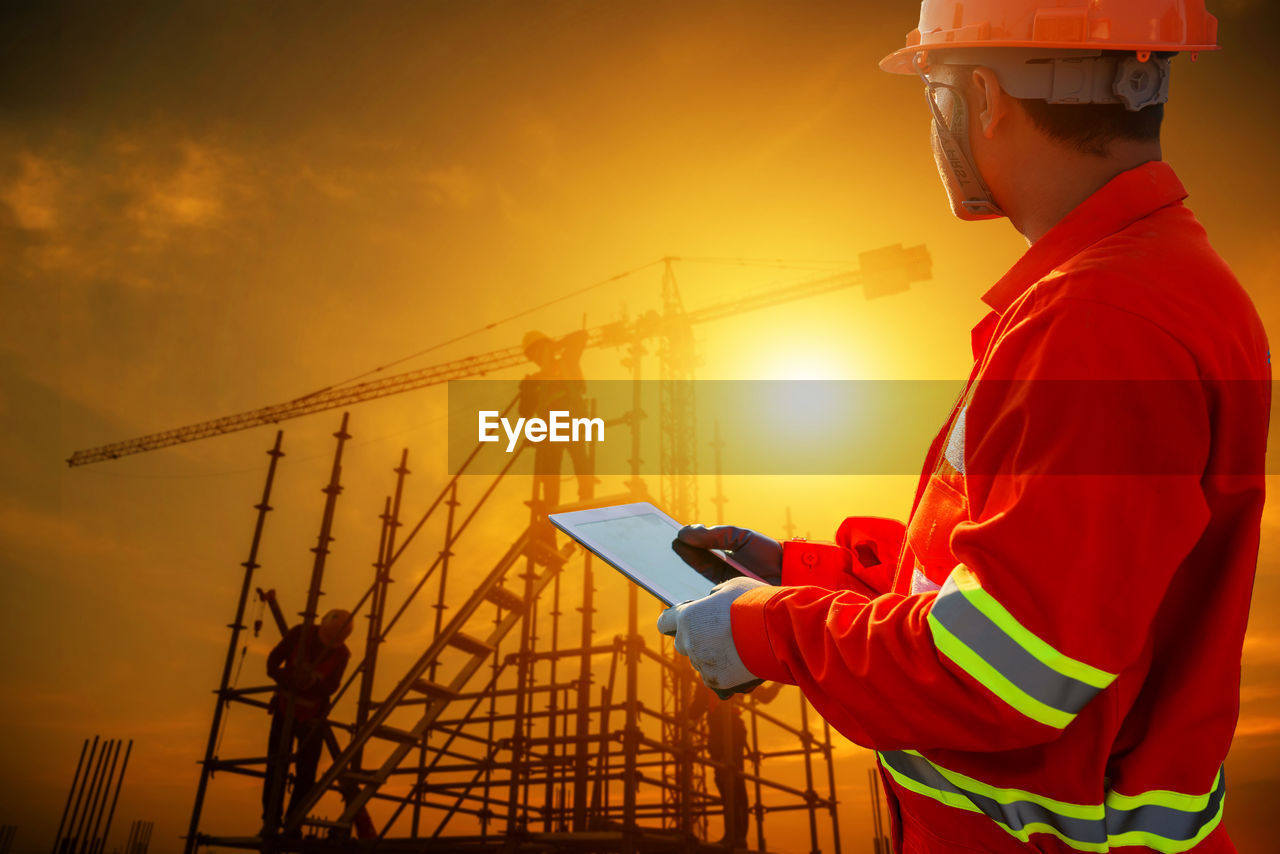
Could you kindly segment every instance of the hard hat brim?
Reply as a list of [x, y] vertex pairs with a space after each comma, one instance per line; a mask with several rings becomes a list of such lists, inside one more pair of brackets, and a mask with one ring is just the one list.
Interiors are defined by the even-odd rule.
[[1046, 50], [1125, 51], [1161, 53], [1166, 52], [1189, 52], [1194, 53], [1220, 50], [1220, 45], [1152, 44], [1130, 44], [1103, 42], [1002, 41], [995, 43], [988, 41], [958, 42], [946, 41], [934, 44], [924, 43], [906, 46], [889, 54], [879, 62], [879, 68], [888, 73], [904, 75], [916, 75], [915, 55], [922, 53], [942, 53], [956, 50], [973, 49], [1021, 48]]

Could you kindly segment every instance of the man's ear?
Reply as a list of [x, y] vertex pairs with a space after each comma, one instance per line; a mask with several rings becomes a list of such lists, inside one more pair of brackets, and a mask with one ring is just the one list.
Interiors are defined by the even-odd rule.
[[986, 67], [977, 67], [972, 73], [972, 83], [975, 96], [975, 109], [977, 113], [976, 126], [988, 140], [994, 135], [995, 129], [1007, 116], [1010, 108], [1010, 97], [1001, 87], [994, 71]]

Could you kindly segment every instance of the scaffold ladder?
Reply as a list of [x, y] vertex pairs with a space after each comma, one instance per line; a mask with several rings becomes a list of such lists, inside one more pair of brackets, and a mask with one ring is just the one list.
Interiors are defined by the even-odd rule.
[[[349, 829], [356, 815], [399, 767], [411, 750], [423, 744], [433, 723], [466, 686], [508, 632], [517, 625], [531, 605], [576, 549], [572, 541], [558, 551], [539, 536], [545, 522], [529, 526], [502, 556], [444, 628], [357, 731], [346, 748], [318, 780], [295, 811], [288, 815], [283, 826], [287, 831], [318, 822], [306, 818], [330, 788], [360, 787], [346, 799], [345, 810], [336, 821], [322, 823], [338, 829]], [[518, 594], [503, 586], [505, 575], [524, 556], [543, 569], [532, 580], [528, 596]], [[433, 663], [450, 647], [468, 654], [462, 665], [447, 685], [424, 678]], [[399, 729], [386, 724], [388, 717], [411, 694], [421, 695], [426, 700], [421, 717], [411, 729]], [[462, 631], [470, 618], [486, 603], [498, 605], [505, 612], [486, 638], [477, 638]], [[373, 738], [389, 741], [396, 745], [377, 770], [364, 771], [355, 767], [354, 759]]]

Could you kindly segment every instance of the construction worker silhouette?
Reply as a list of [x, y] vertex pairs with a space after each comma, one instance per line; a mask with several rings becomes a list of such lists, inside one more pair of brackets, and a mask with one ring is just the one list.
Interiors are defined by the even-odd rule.
[[1241, 659], [1260, 538], [1271, 383], [1269, 345], [1254, 305], [1182, 200], [1189, 194], [1162, 156], [1160, 133], [1174, 52], [1196, 55], [1217, 49], [1217, 22], [1200, 0], [923, 0], [918, 26], [880, 66], [924, 88], [936, 168], [954, 216], [966, 220], [1006, 217], [1030, 247], [982, 297], [990, 310], [971, 331], [973, 361], [964, 390], [926, 452], [906, 521], [851, 515], [829, 543], [785, 541], [735, 527], [681, 529], [687, 546], [725, 549], [762, 579], [729, 578], [703, 598], [671, 607], [657, 621], [713, 689], [749, 689], [759, 678], [796, 684], [824, 718], [850, 741], [876, 752], [897, 852], [1013, 852], [1146, 851], [1222, 854], [1235, 851], [1226, 826], [1224, 763], [1238, 719]]
[[[539, 369], [521, 380], [518, 411], [520, 416], [548, 418], [551, 411], [568, 411], [573, 418], [587, 415], [586, 388], [580, 365], [580, 359], [587, 340], [587, 332], [581, 329], [557, 341], [537, 330], [526, 333], [522, 342], [524, 353]], [[560, 476], [564, 452], [566, 448], [573, 465], [578, 487], [578, 500], [583, 501], [593, 498], [595, 480], [589, 455], [585, 445], [579, 442], [559, 443], [545, 441], [535, 445], [534, 470], [535, 501], [540, 502], [544, 512], [549, 512], [560, 504]]]
[[[337, 690], [351, 654], [344, 642], [352, 630], [351, 613], [341, 609], [332, 609], [325, 614], [318, 624], [293, 626], [267, 657], [267, 673], [278, 686], [267, 708], [272, 717], [268, 748], [269, 761], [263, 789], [263, 834], [274, 834], [281, 821], [282, 795], [272, 804], [274, 789], [282, 786], [289, 767], [289, 756], [296, 746], [293, 793], [289, 805], [290, 812], [314, 784], [329, 708], [329, 698]], [[292, 706], [292, 722], [286, 720], [290, 702]]]
[[[722, 701], [714, 691], [698, 685], [694, 690], [694, 698], [688, 709], [689, 719], [706, 718], [708, 731], [707, 750], [709, 757], [721, 765], [713, 769], [713, 780], [723, 806], [724, 836], [714, 844], [735, 849], [747, 847], [750, 813], [745, 776], [745, 764], [748, 742], [741, 704], [734, 698]], [[782, 688], [781, 683], [771, 683], [754, 691], [753, 696], [758, 702], [770, 702]]]

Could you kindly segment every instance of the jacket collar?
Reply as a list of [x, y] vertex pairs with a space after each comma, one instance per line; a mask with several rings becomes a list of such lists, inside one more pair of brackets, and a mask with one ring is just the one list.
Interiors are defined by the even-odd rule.
[[1003, 314], [1018, 297], [1056, 268], [1095, 242], [1117, 232], [1157, 210], [1185, 199], [1188, 194], [1170, 167], [1162, 161], [1152, 161], [1117, 175], [1069, 213], [1028, 250], [1001, 279], [983, 295], [982, 299], [998, 314]]

